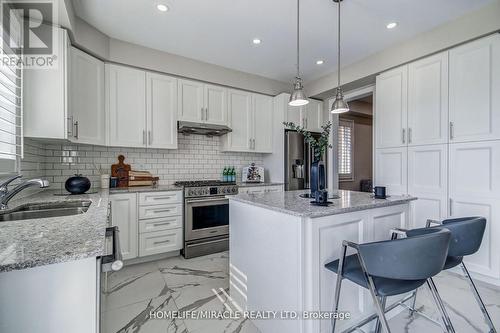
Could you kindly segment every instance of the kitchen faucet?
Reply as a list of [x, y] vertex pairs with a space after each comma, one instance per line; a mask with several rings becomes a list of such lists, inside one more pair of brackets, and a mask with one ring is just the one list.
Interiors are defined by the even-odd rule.
[[22, 177], [22, 175], [16, 175], [6, 180], [0, 184], [0, 211], [8, 209], [8, 203], [13, 197], [24, 189], [33, 186], [38, 186], [41, 188], [45, 188], [49, 186], [49, 181], [41, 179], [32, 179], [24, 181], [19, 184], [9, 191], [8, 186], [13, 181]]

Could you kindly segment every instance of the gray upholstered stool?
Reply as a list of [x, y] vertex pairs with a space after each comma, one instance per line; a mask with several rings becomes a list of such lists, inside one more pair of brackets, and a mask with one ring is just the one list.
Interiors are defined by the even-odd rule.
[[[422, 233], [417, 236], [399, 239], [360, 244], [344, 241], [342, 246], [340, 259], [328, 263], [324, 266], [337, 274], [334, 305], [334, 312], [338, 311], [342, 279], [346, 278], [356, 284], [369, 290], [376, 308], [376, 315], [372, 318], [377, 318], [376, 331], [382, 329], [387, 333], [391, 333], [385, 315], [385, 304], [387, 296], [399, 295], [413, 291], [428, 281], [428, 279], [437, 274], [442, 270], [446, 260], [451, 234], [448, 230], [423, 228]], [[356, 254], [346, 256], [347, 246], [356, 250]], [[442, 303], [437, 295], [435, 295], [437, 308], [442, 311]], [[332, 324], [332, 332], [335, 331], [336, 320], [335, 315]], [[359, 325], [365, 325], [367, 321]]]
[[[460, 218], [446, 219], [442, 221], [428, 220], [427, 225], [428, 229], [445, 228], [451, 232], [451, 238], [448, 253], [444, 267], [444, 271], [460, 265], [483, 315], [486, 323], [488, 325], [490, 333], [497, 333], [489, 314], [467, 269], [463, 261], [463, 256], [471, 255], [477, 252], [480, 248], [486, 225], [486, 219], [483, 217], [464, 217]], [[412, 237], [422, 234], [422, 229], [406, 230], [407, 237]], [[430, 280], [430, 286], [437, 294], [437, 289], [431, 277]], [[446, 314], [447, 325], [453, 330], [452, 322]], [[413, 305], [412, 313], [416, 311]], [[416, 298], [416, 291], [413, 296]], [[433, 224], [438, 224], [435, 226], [430, 226]]]

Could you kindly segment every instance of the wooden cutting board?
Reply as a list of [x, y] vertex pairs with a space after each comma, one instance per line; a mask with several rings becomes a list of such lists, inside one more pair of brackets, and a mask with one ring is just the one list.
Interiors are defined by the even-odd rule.
[[117, 177], [118, 179], [118, 187], [128, 187], [128, 174], [131, 169], [130, 165], [124, 163], [124, 161], [125, 157], [123, 155], [119, 155], [118, 158], [118, 164], [113, 164], [111, 167], [111, 176], [113, 177]]

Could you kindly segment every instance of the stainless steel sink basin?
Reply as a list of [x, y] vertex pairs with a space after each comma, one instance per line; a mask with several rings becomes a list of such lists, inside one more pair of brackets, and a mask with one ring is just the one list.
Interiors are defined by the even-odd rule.
[[4, 212], [0, 212], [0, 222], [9, 221], [23, 220], [44, 218], [66, 216], [76, 215], [86, 213], [92, 202], [87, 200], [85, 201], [75, 201], [48, 203], [35, 203], [22, 205]]

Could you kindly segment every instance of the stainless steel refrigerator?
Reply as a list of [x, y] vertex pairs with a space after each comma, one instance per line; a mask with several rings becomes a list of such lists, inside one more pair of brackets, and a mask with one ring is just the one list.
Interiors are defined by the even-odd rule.
[[[305, 140], [303, 135], [296, 132], [297, 131], [285, 130], [285, 145], [284, 171], [285, 177], [285, 190], [287, 191], [305, 189], [310, 189], [310, 176], [311, 164], [313, 161], [313, 152], [309, 145]], [[325, 164], [325, 170], [328, 170], [327, 157], [328, 152], [326, 152], [323, 157], [323, 161]], [[312, 133], [314, 137], [318, 137], [321, 135]]]

